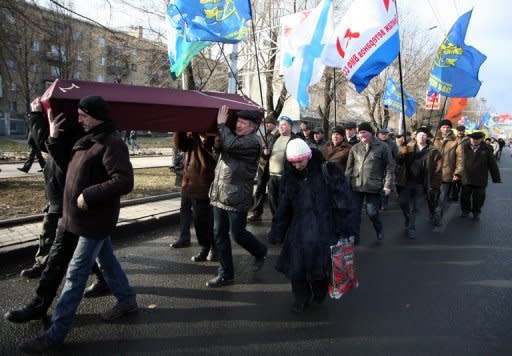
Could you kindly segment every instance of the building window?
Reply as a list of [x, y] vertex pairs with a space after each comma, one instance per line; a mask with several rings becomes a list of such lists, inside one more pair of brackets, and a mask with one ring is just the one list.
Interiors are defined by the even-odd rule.
[[7, 59], [6, 62], [7, 68], [10, 70], [15, 70], [16, 68], [16, 61], [12, 59]]
[[9, 91], [15, 92], [16, 90], [16, 83], [12, 82], [9, 85]]
[[104, 82], [104, 76], [101, 74], [100, 73], [97, 77], [97, 82]]
[[4, 10], [5, 19], [6, 19], [8, 23], [13, 24], [15, 23], [15, 18], [10, 11], [6, 10]]
[[105, 64], [105, 57], [99, 57], [99, 64], [100, 66], [104, 66]]
[[147, 75], [151, 75], [152, 73], [151, 67], [149, 66], [145, 66], [144, 70], [144, 74]]
[[103, 38], [98, 38], [98, 46], [101, 47], [105, 47], [105, 39]]
[[137, 64], [133, 63], [131, 63], [130, 67], [131, 71], [136, 72], [137, 72]]
[[17, 102], [15, 101], [9, 101], [8, 104], [8, 108], [10, 112], [17, 112]]
[[80, 31], [76, 31], [74, 35], [74, 37], [75, 41], [80, 42], [83, 40], [83, 33]]
[[56, 77], [60, 77], [60, 68], [56, 66], [50, 66], [50, 70], [51, 76]]
[[73, 79], [79, 80], [83, 79], [82, 78], [81, 72], [78, 71], [73, 74]]
[[131, 51], [132, 56], [137, 56], [137, 49], [135, 48], [134, 47]]
[[33, 40], [31, 43], [31, 50], [35, 52], [39, 51], [40, 49], [40, 41], [36, 40]]

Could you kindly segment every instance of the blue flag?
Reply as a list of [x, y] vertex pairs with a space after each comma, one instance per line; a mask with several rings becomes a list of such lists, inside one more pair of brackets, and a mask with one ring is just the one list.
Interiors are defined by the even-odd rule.
[[169, 22], [168, 27], [168, 54], [170, 62], [170, 67], [171, 77], [175, 80], [189, 64], [193, 57], [197, 55], [201, 50], [209, 46], [212, 42], [204, 41], [198, 41], [192, 42], [186, 40], [180, 17], [176, 18], [175, 7], [168, 6], [167, 10]]
[[429, 87], [435, 91], [448, 97], [475, 97], [479, 90], [481, 83], [478, 78], [478, 74], [481, 64], [485, 61], [487, 57], [472, 46], [468, 46], [464, 42], [472, 11], [471, 10], [458, 18], [439, 48], [436, 56], [429, 80]]
[[[383, 99], [383, 103], [390, 108], [398, 112], [402, 112], [401, 93], [400, 86], [395, 83], [392, 79], [388, 77], [386, 83], [386, 87], [384, 93]], [[405, 108], [405, 114], [409, 117], [413, 116], [416, 112], [416, 100], [404, 90], [405, 100], [404, 98]]]
[[168, 11], [171, 16], [178, 20], [179, 24], [183, 28], [186, 39], [191, 42], [198, 41], [211, 41], [229, 43], [235, 43], [245, 39], [248, 33], [247, 21], [252, 17], [249, 0], [226, 0], [204, 1], [180, 0], [169, 0]]

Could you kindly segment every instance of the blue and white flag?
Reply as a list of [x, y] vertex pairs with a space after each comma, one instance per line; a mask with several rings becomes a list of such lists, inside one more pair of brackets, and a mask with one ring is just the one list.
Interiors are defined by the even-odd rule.
[[448, 97], [475, 97], [479, 90], [481, 83], [478, 78], [478, 74], [481, 64], [485, 61], [487, 57], [472, 46], [469, 46], [464, 43], [467, 30], [472, 13], [472, 10], [459, 17], [459, 18], [453, 26], [439, 48], [436, 56], [429, 80], [429, 87], [439, 93]]
[[245, 39], [248, 33], [247, 21], [251, 19], [252, 15], [249, 0], [211, 0], [207, 1], [177, 0], [169, 0], [168, 12], [173, 14], [175, 19], [183, 29], [186, 38], [188, 42], [201, 41], [210, 41], [228, 43], [235, 43]]
[[[383, 100], [383, 104], [396, 111], [402, 113], [401, 87], [390, 78], [388, 76], [386, 83], [386, 87], [384, 93]], [[404, 94], [405, 96], [404, 100], [405, 108], [405, 112], [406, 116], [411, 117], [416, 113], [416, 100], [409, 94], [404, 90]]]
[[[286, 88], [291, 95], [296, 98], [302, 108], [307, 107], [309, 103], [308, 87], [320, 81], [325, 67], [320, 58], [323, 51], [324, 47], [331, 35], [333, 27], [332, 16], [332, 5], [331, 0], [323, 0], [313, 9], [289, 16], [301, 16], [300, 21], [293, 26], [284, 27], [281, 35], [283, 63], [282, 70]], [[284, 24], [289, 24], [294, 21], [289, 21], [290, 17], [287, 16], [282, 19]], [[286, 32], [286, 36], [282, 35]]]
[[181, 17], [176, 15], [175, 8], [170, 6], [167, 8], [168, 14], [168, 21], [167, 25], [168, 29], [167, 33], [168, 41], [168, 54], [170, 62], [170, 69], [171, 77], [175, 80], [189, 64], [194, 56], [196, 56], [203, 49], [209, 46], [212, 42], [204, 41], [188, 41], [185, 37], [184, 30], [182, 26]]
[[398, 29], [398, 19], [393, 0], [355, 0], [336, 28], [331, 39], [322, 56], [325, 65], [342, 69], [342, 74], [355, 85], [357, 92], [362, 92], [367, 86], [372, 78], [378, 74], [397, 58], [400, 48], [400, 43]]

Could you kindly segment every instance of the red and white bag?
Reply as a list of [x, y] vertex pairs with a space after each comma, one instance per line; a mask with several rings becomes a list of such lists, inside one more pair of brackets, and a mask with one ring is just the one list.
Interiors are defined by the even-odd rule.
[[328, 288], [330, 297], [334, 299], [339, 299], [346, 293], [353, 288], [357, 288], [359, 284], [355, 273], [354, 250], [353, 237], [350, 239], [340, 239], [336, 245], [330, 246], [332, 267], [331, 278]]

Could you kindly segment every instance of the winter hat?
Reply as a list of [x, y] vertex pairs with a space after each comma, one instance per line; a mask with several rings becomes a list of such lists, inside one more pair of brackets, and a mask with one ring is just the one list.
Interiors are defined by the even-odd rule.
[[444, 119], [440, 121], [439, 126], [440, 127], [444, 126], [445, 125], [450, 126], [448, 127], [452, 127], [452, 125], [453, 125], [451, 121], [446, 119]]
[[292, 163], [301, 161], [305, 159], [310, 159], [312, 155], [312, 151], [305, 141], [299, 138], [297, 138], [289, 141], [287, 145], [286, 152], [286, 156], [288, 161]]
[[78, 107], [87, 114], [92, 117], [98, 120], [105, 121], [109, 120], [108, 114], [109, 108], [107, 102], [100, 96], [86, 96], [79, 101]]
[[483, 132], [479, 131], [476, 131], [471, 133], [467, 136], [474, 139], [480, 139], [486, 136], [485, 135]]
[[344, 135], [345, 134], [344, 127], [339, 125], [335, 126], [332, 130], [333, 133], [337, 133], [341, 135]]
[[260, 123], [260, 116], [261, 116], [260, 112], [251, 110], [241, 110], [243, 111], [238, 111], [236, 114], [238, 118], [240, 118], [248, 120], [252, 122], [257, 125], [261, 124]]
[[467, 128], [463, 125], [457, 125], [456, 128], [457, 131], [465, 131], [466, 129]]
[[355, 129], [357, 126], [355, 121], [348, 121], [344, 123], [344, 128], [347, 129]]
[[358, 125], [358, 131], [365, 131], [369, 132], [374, 133], [374, 129], [373, 128], [370, 124], [369, 122], [362, 122], [362, 123]]
[[430, 130], [428, 130], [428, 128], [424, 126], [421, 126], [423, 127], [419, 127], [416, 131], [416, 135], [417, 134], [421, 132], [425, 133], [428, 136], [430, 134]]
[[324, 129], [320, 127], [318, 127], [314, 129], [313, 132], [316, 133], [324, 133]]
[[284, 121], [288, 122], [288, 124], [292, 127], [293, 127], [293, 123], [292, 119], [287, 116], [282, 116], [279, 118], [279, 122], [284, 120]]

